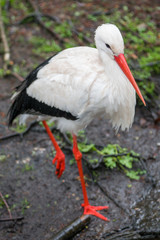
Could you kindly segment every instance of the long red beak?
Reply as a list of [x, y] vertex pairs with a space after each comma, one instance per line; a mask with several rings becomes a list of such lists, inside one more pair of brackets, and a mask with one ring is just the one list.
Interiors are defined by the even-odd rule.
[[119, 54], [118, 56], [114, 56], [115, 59], [117, 63], [120, 67], [126, 76], [133, 86], [137, 93], [140, 98], [145, 106], [146, 106], [146, 104], [142, 95], [136, 82], [131, 72], [124, 56], [124, 54]]

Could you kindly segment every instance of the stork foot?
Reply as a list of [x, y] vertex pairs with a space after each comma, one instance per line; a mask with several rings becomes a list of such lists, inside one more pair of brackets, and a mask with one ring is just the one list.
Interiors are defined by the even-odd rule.
[[110, 208], [107, 206], [94, 206], [82, 204], [82, 207], [84, 207], [84, 214], [89, 215], [93, 215], [99, 218], [100, 218], [105, 221], [109, 221], [109, 219], [108, 219], [101, 214], [97, 212], [97, 211]]
[[60, 150], [58, 151], [57, 151], [56, 155], [52, 162], [54, 165], [57, 161], [56, 168], [55, 174], [56, 174], [58, 178], [60, 178], [62, 174], [65, 169], [65, 157], [64, 153]]

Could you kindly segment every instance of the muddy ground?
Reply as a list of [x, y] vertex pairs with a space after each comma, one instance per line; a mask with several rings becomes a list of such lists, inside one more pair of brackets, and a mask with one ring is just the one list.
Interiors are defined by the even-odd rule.
[[[90, 202], [93, 205], [109, 205], [109, 210], [103, 211], [103, 215], [110, 219], [110, 222], [105, 222], [97, 218], [92, 216], [90, 224], [73, 238], [74, 240], [93, 239], [160, 239], [160, 130], [159, 121], [155, 122], [158, 117], [158, 107], [160, 100], [156, 99], [156, 107], [152, 105], [151, 112], [143, 107], [136, 106], [135, 122], [129, 132], [120, 132], [116, 135], [109, 123], [102, 119], [95, 120], [86, 130], [88, 141], [93, 142], [98, 145], [104, 146], [110, 143], [117, 143], [121, 146], [140, 153], [144, 164], [143, 166], [139, 163], [142, 169], [146, 168], [147, 174], [143, 175], [138, 181], [129, 179], [124, 173], [117, 169], [113, 170], [107, 170], [101, 166], [96, 170], [98, 177], [95, 183], [92, 178], [92, 171], [87, 164], [83, 161], [84, 174], [87, 178], [87, 189]], [[64, 148], [64, 152], [66, 156], [66, 170], [61, 178], [57, 179], [54, 173], [55, 168], [52, 164], [53, 152], [53, 147], [46, 133], [40, 125], [35, 125], [28, 133], [23, 136], [18, 136], [0, 141], [0, 154], [7, 156], [0, 161], [0, 191], [6, 198], [8, 204], [12, 211], [13, 217], [25, 217], [21, 220], [16, 222], [0, 222], [0, 239], [5, 240], [26, 240], [31, 239], [38, 240], [42, 240], [54, 239], [54, 235], [65, 226], [78, 217], [82, 215], [83, 211], [81, 205], [83, 198], [76, 164], [70, 165], [69, 162], [73, 157], [70, 151]], [[7, 112], [10, 105], [10, 96], [13, 89], [20, 82], [15, 78], [12, 76], [0, 79], [1, 92], [0, 95], [0, 137], [6, 136], [12, 134], [12, 130], [7, 128]], [[27, 42], [19, 45], [15, 44], [16, 38], [11, 35], [11, 51], [14, 62], [20, 62], [22, 57], [27, 59], [26, 70], [32, 65], [32, 51], [28, 47], [26, 52]], [[60, 6], [55, 0], [56, 8], [50, 8], [49, 14], [58, 14], [63, 11], [63, 17], [68, 14], [65, 10], [69, 1], [61, 1]], [[4, 205], [0, 207], [0, 220], [9, 216]], [[143, 1], [143, 6], [146, 4], [156, 5], [159, 1]], [[128, 1], [127, 3], [134, 11], [134, 3], [137, 1]], [[113, 3], [106, 3], [108, 9], [114, 7]], [[159, 77], [153, 77], [153, 81], [159, 82]], [[114, 4], [124, 4], [124, 1], [118, 1]], [[48, 8], [40, 1], [42, 7]], [[28, 24], [28, 32], [32, 27]], [[99, 0], [95, 4], [101, 4]], [[38, 59], [38, 63], [43, 59]], [[104, 1], [101, 2], [105, 5]]]

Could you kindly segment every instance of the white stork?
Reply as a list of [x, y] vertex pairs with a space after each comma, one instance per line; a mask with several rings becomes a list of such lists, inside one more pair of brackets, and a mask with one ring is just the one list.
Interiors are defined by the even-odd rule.
[[137, 85], [130, 71], [124, 56], [124, 44], [122, 36], [118, 28], [112, 24], [103, 24], [96, 29], [95, 37], [96, 48], [88, 47], [84, 46], [71, 48], [62, 51], [56, 55], [51, 57], [41, 64], [28, 75], [21, 85], [17, 87], [13, 97], [14, 101], [9, 111], [9, 126], [17, 116], [21, 114], [21, 119], [26, 119], [26, 116], [37, 115], [37, 120], [42, 121], [47, 132], [52, 141], [56, 151], [56, 155], [52, 163], [57, 163], [56, 168], [56, 175], [60, 178], [65, 168], [65, 156], [58, 145], [45, 120], [52, 118], [56, 121], [58, 129], [63, 132], [68, 130], [73, 136], [73, 153], [77, 162], [82, 188], [84, 199], [83, 208], [84, 206], [84, 214], [89, 214], [94, 215], [104, 220], [109, 220], [96, 210], [108, 209], [108, 206], [91, 206], [89, 203], [86, 190], [81, 161], [82, 155], [78, 148], [76, 135], [79, 130], [86, 128], [89, 123], [98, 116], [103, 115], [104, 118], [109, 119], [116, 130], [120, 128], [123, 130], [128, 129], [132, 124], [134, 117], [136, 100], [135, 89], [145, 106], [145, 102]]

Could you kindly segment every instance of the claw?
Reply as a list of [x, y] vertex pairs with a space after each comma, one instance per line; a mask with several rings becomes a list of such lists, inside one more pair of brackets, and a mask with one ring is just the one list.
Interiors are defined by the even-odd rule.
[[52, 164], [55, 164], [57, 162], [55, 174], [56, 174], [58, 178], [60, 178], [62, 174], [65, 169], [65, 156], [62, 151], [57, 151], [56, 155], [52, 162]]
[[81, 205], [84, 207], [84, 214], [89, 215], [93, 215], [99, 218], [100, 218], [105, 221], [109, 221], [109, 219], [108, 219], [101, 214], [96, 211], [99, 210], [107, 209], [110, 207], [106, 206], [94, 206], [88, 205], [84, 206], [86, 205], [84, 204]]

